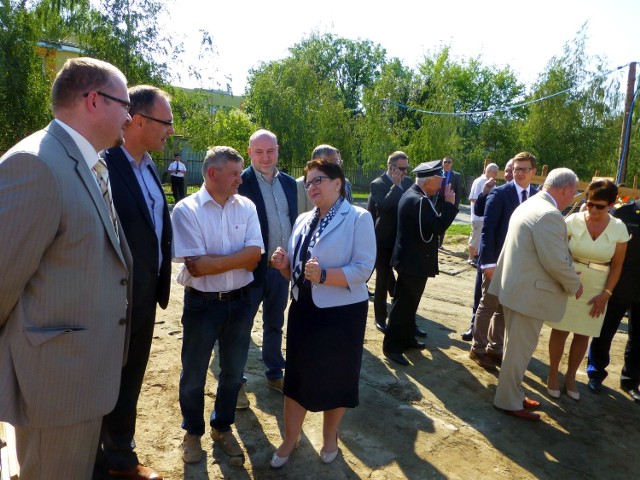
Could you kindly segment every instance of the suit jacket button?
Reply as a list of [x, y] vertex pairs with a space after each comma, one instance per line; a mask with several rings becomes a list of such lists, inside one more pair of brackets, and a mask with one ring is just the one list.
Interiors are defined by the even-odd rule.
[[121, 325], [125, 325], [127, 322], [125, 318], [121, 318], [119, 321], [120, 326]]
[[128, 280], [126, 279], [122, 279], [120, 282], [121, 286], [122, 284], [123, 286], [128, 284]]

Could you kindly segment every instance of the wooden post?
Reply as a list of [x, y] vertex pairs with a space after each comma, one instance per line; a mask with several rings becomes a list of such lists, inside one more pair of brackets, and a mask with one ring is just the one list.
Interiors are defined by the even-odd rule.
[[632, 115], [631, 109], [631, 105], [633, 97], [636, 78], [636, 62], [631, 62], [629, 65], [628, 79], [624, 113], [619, 153], [619, 158], [617, 172], [620, 172], [619, 181], [621, 183], [626, 183], [627, 164], [629, 149], [630, 133], [629, 116]]

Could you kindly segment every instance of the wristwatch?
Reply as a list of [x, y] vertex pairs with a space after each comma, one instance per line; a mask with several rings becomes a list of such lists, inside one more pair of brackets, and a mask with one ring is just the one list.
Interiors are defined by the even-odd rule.
[[321, 284], [325, 283], [326, 279], [326, 277], [327, 273], [325, 269], [322, 269], [319, 283]]

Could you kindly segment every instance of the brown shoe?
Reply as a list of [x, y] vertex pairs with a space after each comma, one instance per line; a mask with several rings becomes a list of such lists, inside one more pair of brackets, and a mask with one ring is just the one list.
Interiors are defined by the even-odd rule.
[[489, 357], [486, 353], [480, 352], [476, 352], [471, 350], [469, 354], [470, 358], [483, 368], [488, 371], [496, 371], [496, 367], [493, 361]]
[[204, 453], [201, 444], [201, 437], [198, 435], [190, 434], [186, 433], [184, 437], [182, 445], [182, 458], [185, 463], [196, 463], [202, 460]]
[[272, 380], [268, 379], [267, 380], [266, 382], [268, 387], [278, 391], [278, 392], [283, 393], [283, 378], [279, 378], [279, 379]]
[[498, 353], [494, 352], [487, 351], [486, 354], [493, 362], [496, 366], [501, 367], [502, 363], [503, 355]]
[[111, 477], [128, 479], [135, 480], [162, 480], [161, 476], [150, 468], [140, 464], [135, 467], [130, 469], [122, 470], [109, 469], [108, 473]]
[[236, 408], [237, 410], [241, 410], [249, 408], [250, 404], [250, 402], [246, 393], [244, 383], [243, 383], [239, 391], [237, 398], [236, 404]]
[[239, 443], [231, 430], [224, 432], [220, 432], [213, 427], [211, 430], [211, 437], [214, 443], [218, 443], [224, 452], [235, 460], [233, 464], [242, 464], [244, 461], [244, 453]]

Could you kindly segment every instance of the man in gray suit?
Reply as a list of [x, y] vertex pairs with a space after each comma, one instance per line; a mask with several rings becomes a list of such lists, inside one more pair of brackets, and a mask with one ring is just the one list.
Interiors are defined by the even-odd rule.
[[89, 58], [76, 58], [67, 61], [55, 79], [52, 89], [52, 106], [55, 119], [44, 129], [22, 140], [0, 159], [0, 272], [0, 419], [15, 426], [17, 454], [21, 469], [21, 479], [91, 479], [102, 419], [116, 404], [128, 330], [131, 259], [124, 235], [112, 205], [106, 169], [98, 161], [97, 151], [123, 143], [123, 128], [131, 119], [128, 113], [129, 99], [124, 75], [110, 64]]
[[495, 407], [511, 415], [527, 420], [539, 420], [539, 415], [530, 411], [539, 407], [539, 402], [526, 398], [521, 386], [524, 375], [537, 344], [544, 321], [559, 322], [563, 317], [569, 295], [582, 296], [582, 285], [573, 267], [568, 247], [567, 229], [561, 211], [570, 204], [577, 190], [577, 176], [570, 169], [560, 168], [551, 171], [545, 181], [542, 191], [517, 207], [510, 219], [507, 236], [487, 293], [496, 295], [503, 307], [506, 331], [505, 338], [504, 355], [494, 402]]

